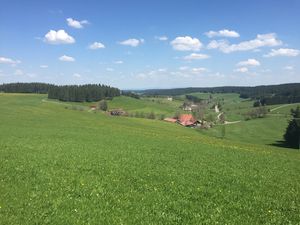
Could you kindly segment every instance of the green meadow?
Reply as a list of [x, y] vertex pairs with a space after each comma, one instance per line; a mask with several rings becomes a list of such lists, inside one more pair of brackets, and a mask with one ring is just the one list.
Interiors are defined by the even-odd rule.
[[120, 108], [130, 113], [141, 112], [148, 113], [153, 112], [158, 115], [173, 116], [174, 116], [174, 112], [178, 111], [180, 106], [181, 104], [182, 106], [182, 101], [177, 100], [171, 101], [169, 101], [165, 98], [145, 98], [137, 99], [125, 96], [114, 97], [112, 101], [108, 101], [108, 105], [109, 109], [113, 109]]
[[[275, 141], [280, 139], [287, 123], [285, 113], [289, 111], [284, 107], [265, 118], [226, 125], [226, 134], [224, 138], [219, 137], [218, 126], [205, 132], [157, 120], [109, 116], [101, 112], [92, 112], [88, 110], [74, 110], [59, 102], [43, 101], [47, 96], [30, 94], [0, 94], [0, 224], [154, 224], [300, 224], [300, 151], [273, 146]], [[109, 102], [109, 108], [123, 108], [130, 111], [153, 111], [171, 115], [180, 103], [154, 99], [144, 99], [140, 101], [126, 97], [118, 97]], [[232, 114], [233, 119], [243, 107], [239, 107]], [[242, 101], [233, 96], [232, 101]], [[285, 114], [283, 119], [275, 114]], [[228, 111], [236, 106], [228, 105]]]

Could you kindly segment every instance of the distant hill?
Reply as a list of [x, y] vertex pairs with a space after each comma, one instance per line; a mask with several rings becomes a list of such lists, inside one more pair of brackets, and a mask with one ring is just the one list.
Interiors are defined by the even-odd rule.
[[290, 84], [268, 85], [264, 85], [252, 87], [242, 86], [234, 86], [212, 87], [191, 87], [185, 88], [163, 89], [150, 89], [139, 92], [144, 95], [159, 96], [171, 96], [182, 95], [190, 93], [198, 92], [219, 93], [239, 93], [241, 98], [250, 98], [259, 100], [266, 104], [279, 104], [300, 102], [300, 83], [288, 83]]

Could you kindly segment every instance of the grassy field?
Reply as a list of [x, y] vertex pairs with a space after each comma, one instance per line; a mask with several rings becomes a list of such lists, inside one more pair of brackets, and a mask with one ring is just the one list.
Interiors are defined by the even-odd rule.
[[109, 110], [110, 109], [121, 108], [129, 113], [140, 112], [148, 113], [153, 112], [158, 115], [162, 114], [166, 116], [174, 116], [174, 115], [176, 111], [180, 111], [180, 106], [182, 105], [183, 101], [173, 100], [175, 101], [169, 101], [165, 98], [145, 98], [137, 99], [129, 97], [123, 96], [119, 96], [121, 97], [115, 97], [112, 101], [108, 101]]
[[[63, 105], [50, 102], [43, 102], [44, 95], [0, 94], [0, 224], [178, 224], [300, 224], [300, 155], [298, 151], [258, 144], [249, 144], [215, 138], [201, 134], [195, 130], [156, 120], [108, 116], [102, 113], [66, 109]], [[128, 104], [128, 109], [137, 110], [134, 106]]]
[[[225, 137], [222, 136], [223, 125], [218, 125], [208, 130], [199, 130], [201, 134], [220, 138], [221, 137], [230, 140], [249, 143], [253, 143], [267, 145], [279, 145], [283, 140], [283, 134], [284, 134], [289, 121], [291, 117], [290, 114], [291, 109], [295, 108], [300, 105], [299, 103], [292, 104], [274, 105], [266, 106], [270, 111], [265, 118], [261, 118], [245, 121], [244, 114], [254, 109], [253, 105], [253, 101], [240, 99], [238, 94], [211, 94], [215, 103], [220, 99], [224, 99], [222, 106], [222, 110], [225, 114], [226, 120], [231, 121], [240, 121], [237, 123], [225, 125]], [[208, 98], [209, 94], [205, 93], [194, 93], [193, 95], [205, 98]]]
[[267, 118], [263, 118], [255, 119], [247, 121], [242, 121], [234, 124], [222, 125], [215, 125], [212, 129], [206, 130], [199, 130], [200, 133], [203, 134], [215, 137], [222, 137], [222, 130], [225, 125], [225, 139], [243, 142], [250, 143], [262, 144], [267, 145], [275, 145], [283, 141], [283, 135], [288, 124], [288, 119], [291, 117], [279, 117], [267, 116]]

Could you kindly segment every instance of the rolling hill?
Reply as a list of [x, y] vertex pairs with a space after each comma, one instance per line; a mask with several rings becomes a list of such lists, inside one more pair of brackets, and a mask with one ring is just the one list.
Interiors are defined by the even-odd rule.
[[73, 110], [62, 105], [44, 101], [45, 95], [25, 94], [0, 94], [0, 122], [1, 126], [0, 139], [0, 224], [198, 224], [202, 223], [217, 224], [297, 224], [300, 219], [300, 182], [300, 156], [298, 151], [257, 144], [243, 143], [232, 140], [223, 140], [201, 134], [195, 130], [156, 120], [108, 116], [100, 112]]

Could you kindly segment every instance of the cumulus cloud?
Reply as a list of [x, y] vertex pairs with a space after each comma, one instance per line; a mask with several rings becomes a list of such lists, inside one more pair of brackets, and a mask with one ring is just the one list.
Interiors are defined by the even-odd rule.
[[127, 46], [136, 47], [143, 43], [144, 43], [144, 39], [138, 39], [133, 38], [129, 39], [119, 42], [119, 44]]
[[75, 73], [74, 72], [73, 77], [80, 78], [82, 77], [81, 74], [77, 73]]
[[199, 67], [197, 68], [191, 68], [191, 73], [197, 74], [209, 71], [205, 68], [203, 67]]
[[218, 41], [214, 40], [209, 43], [207, 47], [209, 49], [218, 49], [223, 52], [225, 53], [229, 53], [237, 51], [245, 51], [254, 50], [261, 47], [270, 47], [277, 46], [282, 44], [282, 41], [277, 39], [277, 37], [275, 33], [270, 33], [268, 34], [258, 34], [255, 39], [238, 43], [239, 44], [229, 44], [229, 42], [225, 40], [220, 40]]
[[94, 50], [98, 49], [105, 48], [104, 44], [103, 44], [100, 42], [96, 42], [92, 43], [90, 46], [89, 44], [89, 49]]
[[68, 26], [78, 29], [84, 28], [83, 27], [83, 25], [90, 23], [86, 20], [78, 21], [71, 18], [68, 18], [66, 19]]
[[65, 55], [64, 55], [60, 57], [59, 58], [60, 61], [70, 62], [74, 62], [75, 60], [73, 57]]
[[281, 48], [276, 50], [274, 49], [272, 49], [271, 52], [265, 55], [264, 56], [264, 57], [268, 57], [283, 56], [294, 57], [299, 55], [300, 53], [300, 51], [296, 49]]
[[2, 57], [0, 57], [0, 64], [8, 64], [15, 65], [21, 63], [21, 61], [19, 60], [14, 60], [10, 58]]
[[210, 58], [210, 56], [205, 54], [191, 53], [191, 54], [184, 57], [185, 60], [198, 60]]
[[121, 64], [125, 63], [121, 60], [118, 60], [113, 62], [116, 64]]
[[70, 44], [75, 43], [75, 39], [63, 30], [57, 30], [59, 31], [51, 30], [45, 35], [44, 40], [45, 42], [51, 44]]
[[209, 38], [216, 37], [230, 37], [235, 38], [240, 37], [239, 33], [235, 31], [231, 30], [223, 29], [225, 30], [214, 31], [210, 31], [205, 33], [205, 35], [209, 37]]
[[179, 66], [179, 70], [184, 71], [189, 69], [189, 67], [185, 66], [181, 66], [180, 68]]
[[48, 65], [40, 65], [40, 68], [48, 68]]
[[22, 70], [18, 69], [16, 70], [15, 70], [14, 74], [17, 75], [23, 75], [24, 73]]
[[190, 37], [191, 36], [186, 36], [184, 37], [177, 37], [172, 41], [170, 43], [172, 46], [174, 50], [183, 51], [199, 51], [202, 46], [202, 44], [199, 39]]
[[239, 62], [237, 65], [238, 66], [260, 66], [260, 62], [255, 59], [247, 59], [249, 60]]
[[248, 68], [246, 67], [240, 67], [242, 68], [238, 68], [233, 71], [238, 72], [244, 73], [248, 72]]
[[168, 39], [168, 37], [166, 36], [156, 36], [155, 39], [162, 41], [167, 41]]
[[293, 66], [285, 66], [284, 69], [287, 70], [291, 71], [295, 69], [294, 68]]
[[160, 68], [156, 71], [161, 72], [167, 72], [168, 69], [166, 68]]

